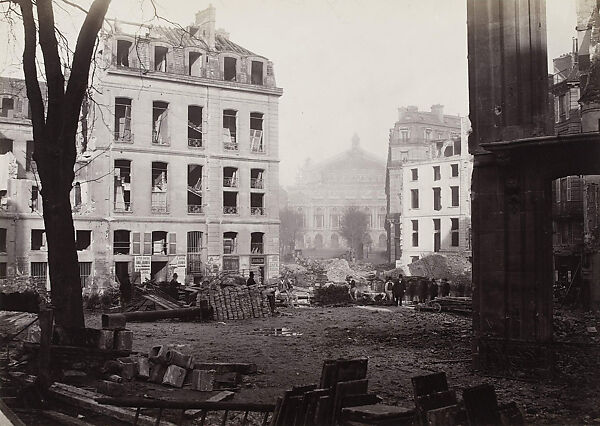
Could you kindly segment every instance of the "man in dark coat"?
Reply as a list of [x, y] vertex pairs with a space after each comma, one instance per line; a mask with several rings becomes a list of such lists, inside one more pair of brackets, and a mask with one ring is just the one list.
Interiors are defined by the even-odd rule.
[[251, 286], [256, 284], [256, 283], [254, 279], [254, 272], [251, 271], [249, 274], [249, 277], [246, 282], [247, 286]]
[[421, 303], [425, 303], [427, 299], [428, 293], [428, 284], [427, 279], [423, 278], [422, 277], [419, 281], [418, 294], [420, 304]]
[[430, 279], [429, 288], [429, 292], [430, 300], [434, 300], [438, 295], [438, 285], [435, 279]]
[[392, 289], [393, 296], [395, 305], [398, 306], [402, 305], [402, 301], [404, 297], [405, 289], [406, 291], [406, 286], [402, 277], [399, 277], [401, 278], [395, 280]]
[[441, 289], [441, 295], [442, 297], [446, 297], [449, 296], [450, 292], [450, 285], [448, 279], [444, 278], [443, 280], [442, 278]]

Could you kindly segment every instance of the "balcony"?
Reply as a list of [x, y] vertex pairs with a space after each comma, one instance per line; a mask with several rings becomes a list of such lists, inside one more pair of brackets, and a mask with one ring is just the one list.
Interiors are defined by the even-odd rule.
[[238, 187], [238, 183], [236, 178], [234, 177], [224, 177], [223, 180], [223, 186], [225, 187], [236, 188]]
[[127, 202], [123, 202], [117, 201], [118, 202], [114, 202], [114, 206], [113, 211], [116, 212], [127, 213], [131, 213], [132, 211], [132, 203], [131, 201]]
[[188, 213], [191, 214], [200, 214], [204, 213], [203, 210], [203, 206], [201, 205], [188, 205]]
[[265, 208], [263, 207], [251, 207], [251, 215], [255, 216], [257, 215], [261, 216], [265, 215]]
[[114, 140], [115, 142], [124, 143], [133, 143], [133, 134], [129, 131], [115, 131], [114, 134]]
[[224, 145], [223, 143], [224, 150], [231, 151], [238, 151], [239, 149], [237, 142], [229, 141], [224, 141]]
[[189, 147], [198, 148], [203, 148], [202, 139], [196, 138], [188, 138], [188, 145]]
[[238, 207], [236, 206], [224, 206], [223, 209], [223, 213], [226, 214], [230, 215], [234, 215], [238, 214]]
[[264, 189], [264, 186], [263, 179], [257, 178], [251, 178], [251, 180], [250, 185], [252, 189]]
[[263, 243], [251, 243], [251, 253], [254, 254], [263, 254]]
[[155, 214], [165, 214], [169, 212], [168, 208], [167, 197], [167, 192], [152, 192], [151, 197], [151, 212]]

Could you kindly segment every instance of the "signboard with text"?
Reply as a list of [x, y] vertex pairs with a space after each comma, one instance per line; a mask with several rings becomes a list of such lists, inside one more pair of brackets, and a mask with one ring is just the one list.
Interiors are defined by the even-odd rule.
[[134, 256], [134, 272], [140, 272], [141, 283], [147, 280], [150, 280], [151, 276], [151, 256]]

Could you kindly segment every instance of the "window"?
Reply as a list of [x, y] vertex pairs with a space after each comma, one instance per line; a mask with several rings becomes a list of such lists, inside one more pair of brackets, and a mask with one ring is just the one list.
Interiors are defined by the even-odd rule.
[[443, 132], [439, 131], [436, 131], [436, 139], [439, 140], [443, 139], [444, 137], [444, 136]]
[[433, 187], [433, 209], [437, 211], [441, 210], [442, 205], [441, 204], [441, 188], [437, 187]]
[[82, 288], [87, 287], [90, 283], [91, 285], [92, 266], [92, 262], [79, 262], [79, 270], [81, 286]]
[[1, 102], [0, 117], [2, 117], [13, 118], [14, 106], [14, 99], [11, 97], [4, 97]]
[[332, 229], [339, 229], [340, 225], [340, 215], [337, 213], [333, 213], [330, 218], [331, 226]]
[[401, 151], [400, 154], [400, 161], [408, 161], [409, 155], [408, 156], [408, 151]]
[[202, 54], [198, 52], [189, 52], [188, 58], [189, 62], [188, 74], [191, 76], [196, 76], [200, 78], [202, 70]]
[[252, 152], [264, 152], [263, 135], [263, 114], [261, 113], [254, 112], [250, 114], [250, 147]]
[[238, 150], [238, 145], [236, 136], [237, 130], [237, 111], [233, 110], [223, 110], [223, 142], [225, 150]]
[[168, 145], [169, 141], [168, 122], [168, 103], [161, 101], [153, 101], [152, 132], [152, 143], [159, 145]]
[[253, 232], [255, 233], [251, 233], [251, 253], [254, 254], [264, 254], [263, 245], [264, 234], [260, 232]]
[[43, 283], [45, 284], [47, 280], [47, 262], [31, 262], [31, 276], [36, 284]]
[[459, 169], [458, 164], [451, 164], [451, 176], [454, 177], [458, 177], [459, 175]]
[[152, 213], [168, 213], [168, 189], [167, 172], [168, 164], [161, 162], [152, 162], [151, 179], [152, 190], [151, 191], [151, 209]]
[[6, 253], [7, 249], [7, 229], [5, 228], [0, 228], [0, 253]]
[[168, 48], [161, 46], [155, 46], [154, 53], [154, 70], [156, 71], [167, 72], [167, 62]]
[[264, 84], [263, 83], [263, 69], [264, 65], [263, 62], [259, 61], [252, 61], [251, 68], [251, 84], [260, 85]]
[[459, 187], [457, 186], [452, 186], [450, 187], [451, 191], [451, 206], [454, 207], [458, 207], [459, 205]]
[[35, 161], [33, 160], [34, 146], [34, 141], [26, 141], [26, 159], [25, 157], [26, 170], [27, 172], [34, 171], [35, 171], [36, 167], [35, 166]]
[[233, 188], [237, 188], [238, 186], [238, 169], [233, 167], [224, 167], [223, 170], [223, 186], [226, 187]]
[[0, 139], [0, 156], [9, 152], [13, 152], [13, 141], [10, 139], [1, 138], [3, 139]]
[[202, 213], [202, 165], [188, 164], [188, 168], [187, 185], [188, 185], [187, 196], [188, 213]]
[[202, 231], [188, 231], [187, 234], [187, 271], [189, 274], [200, 273], [202, 272], [201, 253], [202, 249]]
[[456, 139], [454, 140], [453, 141], [453, 155], [460, 155], [461, 153], [461, 141], [460, 139]]
[[113, 254], [122, 254], [126, 255], [130, 254], [130, 231], [126, 230], [115, 230], [113, 234]]
[[230, 57], [225, 57], [224, 60], [224, 80], [227, 81], [236, 81], [237, 67], [237, 62], [236, 58]]
[[237, 251], [237, 233], [235, 232], [225, 232], [223, 235], [223, 253], [226, 254], [235, 254]]
[[400, 131], [400, 138], [401, 142], [408, 142], [409, 138], [409, 129], [407, 128], [401, 128]]
[[116, 58], [117, 62], [117, 66], [130, 67], [129, 58], [130, 52], [133, 44], [129, 41], [123, 40], [117, 40], [117, 53]]
[[439, 181], [441, 178], [441, 173], [440, 166], [433, 166], [433, 171], [434, 181]]
[[434, 231], [434, 252], [439, 252], [441, 247], [441, 220], [439, 219], [433, 219]]
[[411, 220], [412, 226], [412, 246], [414, 247], [418, 247], [419, 243], [419, 225], [418, 220]]
[[45, 250], [47, 249], [45, 232], [44, 230], [36, 229], [32, 229], [31, 232], [31, 250]]
[[223, 191], [223, 214], [238, 214], [238, 192], [233, 192]]
[[419, 256], [413, 256], [409, 257], [411, 258], [411, 263], [418, 261], [420, 259]]
[[565, 179], [566, 181], [566, 200], [569, 201], [578, 202], [582, 201], [582, 182], [580, 176], [570, 176]]
[[32, 184], [31, 191], [31, 197], [30, 204], [31, 212], [39, 211], [39, 190], [37, 186], [33, 185]]
[[414, 168], [412, 169], [411, 170], [411, 180], [413, 181], [417, 181], [418, 179], [418, 169]]
[[386, 214], [378, 214], [378, 221], [377, 226], [378, 224], [378, 229], [384, 229], [385, 227], [386, 218]]
[[250, 204], [251, 215], [256, 215], [260, 216], [265, 215], [264, 198], [265, 194], [261, 193], [251, 193], [251, 201], [250, 199], [251, 206]]
[[317, 210], [314, 216], [314, 222], [315, 228], [320, 229], [324, 228], [324, 216], [323, 212], [321, 208], [317, 208]]
[[5, 262], [0, 262], [0, 279], [4, 279], [7, 278], [7, 263]]
[[427, 142], [428, 141], [432, 139], [432, 129], [428, 128], [424, 129], [424, 138]]
[[262, 169], [251, 169], [251, 174], [250, 187], [253, 189], [264, 189], [265, 185], [264, 184], [264, 170]]
[[202, 107], [190, 105], [188, 108], [188, 146], [198, 148], [202, 147]]
[[569, 100], [567, 94], [563, 94], [559, 96], [559, 121], [563, 121], [568, 119], [569, 117], [569, 104], [568, 106]]
[[223, 271], [229, 273], [239, 273], [239, 259], [236, 255], [236, 257], [230, 257], [224, 257], [223, 260]]
[[76, 212], [80, 210], [82, 205], [82, 190], [80, 182], [75, 182], [72, 188], [71, 192], [71, 196], [72, 210]]
[[127, 98], [117, 97], [115, 100], [115, 112], [114, 135], [115, 141], [124, 142], [132, 142], [131, 123], [131, 99]]
[[451, 246], [454, 247], [458, 247], [459, 245], [459, 222], [458, 218], [451, 218]]
[[76, 233], [76, 250], [81, 251], [89, 249], [91, 245], [91, 237], [92, 231], [90, 230], [77, 230]]
[[131, 160], [114, 160], [114, 211], [119, 212], [132, 212], [131, 193]]
[[417, 189], [411, 189], [411, 208], [414, 209], [418, 209], [419, 207], [419, 190]]
[[175, 244], [175, 233], [168, 233], [165, 231], [154, 231], [151, 233], [152, 251], [152, 255], [160, 255], [175, 254], [175, 247], [170, 246]]

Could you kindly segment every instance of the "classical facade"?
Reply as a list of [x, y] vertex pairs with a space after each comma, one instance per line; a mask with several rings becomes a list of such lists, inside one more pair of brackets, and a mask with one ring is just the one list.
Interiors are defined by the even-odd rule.
[[443, 105], [433, 105], [430, 111], [419, 111], [417, 107], [399, 108], [399, 118], [390, 132], [386, 178], [388, 250], [389, 261], [405, 265], [428, 254], [436, 252], [461, 252], [468, 256], [470, 249], [470, 178], [473, 163], [467, 152], [466, 139], [467, 124], [461, 117], [443, 114]]
[[387, 244], [387, 238], [385, 232], [385, 195], [384, 191], [385, 163], [360, 147], [359, 138], [355, 135], [352, 140], [352, 148], [332, 158], [314, 164], [307, 162], [299, 172], [296, 184], [288, 189], [288, 205], [303, 215], [303, 234], [296, 243], [296, 248], [336, 249], [349, 247], [340, 232], [340, 220], [346, 209], [351, 206], [356, 206], [368, 215], [369, 224], [370, 247], [375, 250], [384, 250]]
[[[196, 23], [185, 29], [127, 24], [116, 20], [111, 33], [101, 33], [102, 48], [97, 53], [97, 93], [89, 104], [79, 140], [80, 153], [78, 157], [72, 199], [82, 281], [102, 287], [107, 281], [132, 279], [135, 273], [165, 281], [175, 271], [188, 281], [222, 270], [247, 274], [252, 268], [261, 278], [273, 278], [279, 275], [278, 166], [278, 100], [283, 91], [276, 87], [272, 62], [232, 42], [224, 31], [215, 29], [215, 9], [211, 7], [196, 14]], [[8, 242], [16, 241], [6, 251], [7, 274], [34, 274], [45, 259], [41, 203], [34, 203], [35, 174], [28, 171], [8, 181], [10, 195], [3, 205], [2, 224]], [[12, 137], [14, 154], [25, 171], [31, 131], [29, 119], [14, 117], [23, 131]], [[19, 105], [24, 99], [9, 95]]]

